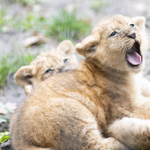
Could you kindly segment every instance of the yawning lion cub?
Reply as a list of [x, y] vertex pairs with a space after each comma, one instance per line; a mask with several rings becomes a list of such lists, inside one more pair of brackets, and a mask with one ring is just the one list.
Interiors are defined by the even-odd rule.
[[109, 150], [125, 150], [134, 149], [139, 150], [144, 149], [150, 149], [150, 143], [149, 139], [150, 135], [150, 120], [145, 120], [150, 118], [150, 98], [143, 97], [141, 93], [141, 89], [139, 82], [136, 77], [136, 74], [141, 71], [143, 64], [143, 52], [148, 48], [145, 30], [145, 17], [140, 17], [130, 18], [119, 15], [116, 15], [111, 17], [106, 18], [93, 28], [91, 35], [86, 38], [80, 43], [75, 46], [78, 53], [86, 57], [86, 59], [80, 64], [76, 70], [54, 76], [42, 82], [24, 102], [13, 116], [11, 120], [10, 131], [12, 139], [12, 143], [15, 150]]

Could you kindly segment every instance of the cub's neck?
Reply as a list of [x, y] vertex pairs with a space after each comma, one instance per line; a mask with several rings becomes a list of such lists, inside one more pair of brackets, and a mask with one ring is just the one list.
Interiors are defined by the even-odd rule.
[[115, 86], [116, 87], [121, 88], [121, 85], [124, 88], [130, 88], [134, 89], [135, 83], [135, 78], [136, 74], [131, 72], [125, 72], [119, 71], [117, 70], [104, 65], [96, 60], [95, 60], [91, 58], [87, 58], [83, 61], [81, 69], [84, 70], [83, 68], [85, 68], [88, 75], [92, 78], [94, 79], [95, 83], [96, 84], [100, 86], [106, 85], [106, 84], [111, 86]]

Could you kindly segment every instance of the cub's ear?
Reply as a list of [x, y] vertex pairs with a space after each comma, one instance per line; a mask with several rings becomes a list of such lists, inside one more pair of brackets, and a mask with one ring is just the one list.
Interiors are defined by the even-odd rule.
[[58, 45], [57, 50], [57, 51], [64, 52], [66, 54], [71, 54], [75, 53], [74, 47], [71, 41], [70, 40], [66, 40], [62, 42]]
[[14, 77], [17, 84], [22, 87], [25, 85], [32, 84], [31, 81], [36, 73], [37, 71], [36, 67], [34, 66], [24, 66], [20, 68], [19, 68], [17, 72], [15, 73]]
[[137, 17], [132, 18], [132, 19], [135, 23], [141, 30], [145, 29], [145, 25], [146, 21], [145, 17], [140, 16], [142, 17], [139, 16]]
[[88, 56], [90, 53], [95, 52], [100, 40], [100, 35], [98, 33], [94, 33], [96, 34], [93, 34], [84, 39], [81, 43], [78, 43], [75, 47], [76, 51], [80, 54], [84, 56]]

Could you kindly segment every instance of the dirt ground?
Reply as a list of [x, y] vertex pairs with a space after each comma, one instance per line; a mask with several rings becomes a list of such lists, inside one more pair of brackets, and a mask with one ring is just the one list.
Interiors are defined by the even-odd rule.
[[[39, 15], [43, 14], [46, 16], [50, 16], [51, 18], [51, 15], [57, 13], [61, 8], [65, 8], [69, 9], [76, 8], [76, 9], [78, 13], [82, 18], [82, 16], [90, 18], [93, 25], [93, 26], [98, 22], [104, 17], [109, 15], [120, 14], [132, 17], [137, 16], [145, 16], [147, 19], [147, 32], [149, 35], [150, 15], [150, 0], [105, 0], [106, 5], [103, 5], [98, 11], [92, 10], [91, 6], [93, 2], [97, 2], [99, 0], [54, 0], [46, 0], [41, 4], [33, 6], [33, 10], [39, 14]], [[24, 32], [22, 33], [14, 31], [10, 31], [12, 32], [4, 33], [0, 33], [0, 57], [2, 57], [4, 53], [8, 53], [15, 50], [21, 50], [26, 52], [31, 51], [32, 53], [36, 53], [38, 51], [44, 51], [50, 49], [58, 44], [58, 40], [51, 39], [51, 44], [49, 45], [46, 44], [41, 47], [36, 47], [36, 46], [25, 49], [22, 45], [23, 40], [27, 37], [31, 36], [33, 34], [30, 32]], [[5, 104], [9, 101], [10, 102], [15, 102], [19, 106], [23, 100], [24, 100], [25, 96], [23, 89], [15, 84], [13, 77], [13, 75], [11, 75], [8, 79], [8, 85], [2, 90], [1, 88], [0, 93], [0, 102], [4, 104]], [[150, 80], [150, 51], [148, 51], [145, 55], [145, 59], [146, 63], [144, 71], [143, 70], [144, 77]], [[9, 6], [11, 12], [14, 13], [22, 13], [24, 16], [28, 10], [27, 8], [22, 6], [18, 4], [13, 4]], [[80, 62], [84, 58], [80, 56], [77, 53], [77, 57]], [[7, 4], [3, 3], [5, 4], [0, 4], [0, 8]], [[80, 38], [79, 41], [81, 40]]]

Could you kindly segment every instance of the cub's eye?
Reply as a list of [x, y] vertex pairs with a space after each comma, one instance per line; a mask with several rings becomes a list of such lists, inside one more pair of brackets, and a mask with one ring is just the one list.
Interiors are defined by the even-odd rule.
[[117, 34], [119, 33], [115, 31], [111, 33], [110, 36], [111, 37], [116, 35]]
[[130, 27], [134, 27], [135, 25], [134, 24], [130, 24]]
[[49, 73], [49, 72], [53, 71], [53, 69], [49, 69], [45, 71], [45, 73]]
[[68, 60], [69, 59], [67, 59], [62, 60], [64, 61], [65, 64]]

